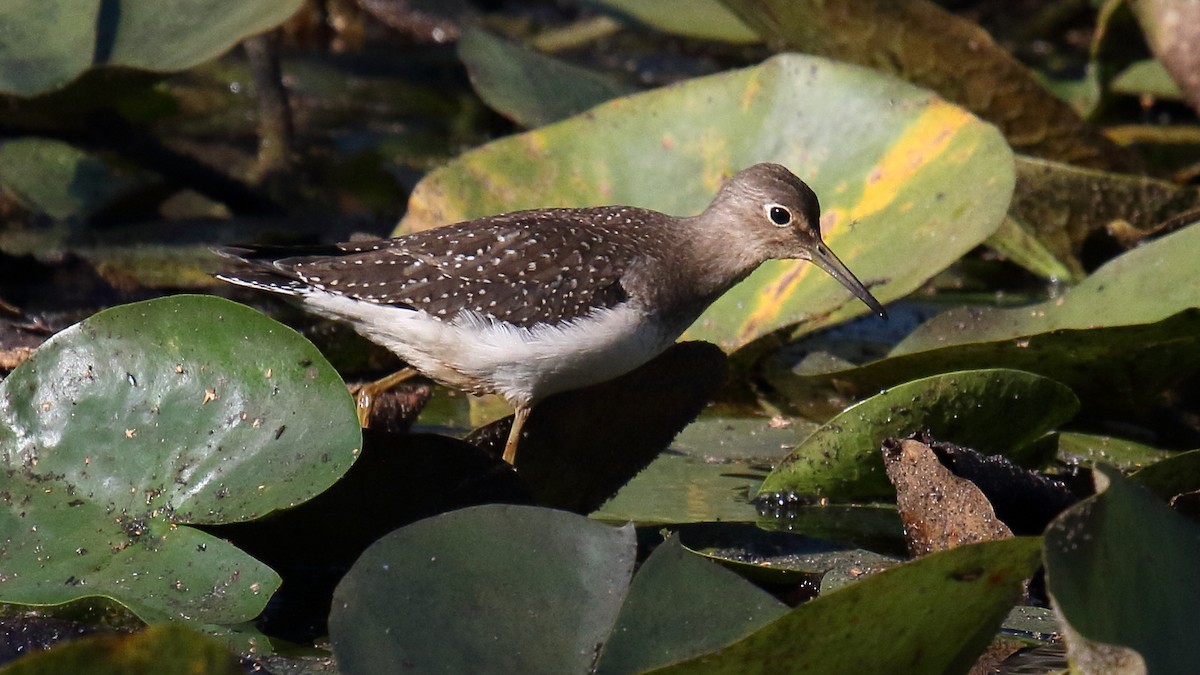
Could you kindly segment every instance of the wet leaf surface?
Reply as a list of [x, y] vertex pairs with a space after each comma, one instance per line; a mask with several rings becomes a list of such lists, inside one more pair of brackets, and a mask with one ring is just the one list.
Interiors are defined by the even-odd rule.
[[151, 626], [131, 635], [118, 634], [87, 637], [77, 640], [53, 650], [32, 654], [3, 668], [4, 675], [51, 675], [65, 673], [87, 673], [97, 675], [132, 675], [156, 673], [202, 673], [214, 675], [237, 675], [244, 672], [237, 660], [221, 643], [182, 625]]
[[[814, 432], [771, 472], [759, 489], [759, 497], [775, 493], [794, 493], [801, 498], [846, 501], [888, 497], [895, 493], [885, 477], [879, 451], [884, 439], [906, 436], [927, 429], [932, 438], [974, 448], [989, 454], [1006, 454], [1018, 461], [1035, 459], [1021, 454], [1033, 440], [1075, 416], [1079, 402], [1071, 391], [1055, 381], [1021, 371], [997, 369], [955, 372], [903, 383], [847, 409]], [[1017, 418], [1021, 424], [1009, 423]]]
[[[1097, 468], [1098, 494], [1066, 512], [1047, 530], [1045, 553], [1048, 588], [1058, 612], [1068, 627], [1066, 638], [1069, 656], [1075, 667], [1117, 672], [1117, 664], [1141, 660], [1149, 672], [1185, 672], [1200, 659], [1200, 645], [1191, 637], [1190, 620], [1200, 599], [1200, 587], [1195, 584], [1200, 558], [1200, 525], [1176, 513], [1147, 491], [1110, 468]], [[1146, 574], [1152, 574], [1154, 583], [1147, 583]]]
[[62, 142], [45, 139], [22, 138], [0, 143], [0, 187], [11, 193], [28, 208], [59, 220], [84, 218], [99, 210], [121, 194], [129, 191], [136, 183], [133, 177], [118, 171], [109, 162]]
[[754, 522], [758, 516], [757, 508], [750, 499], [772, 464], [786, 455], [796, 443], [817, 428], [800, 420], [788, 420], [781, 425], [764, 418], [735, 418], [707, 414], [688, 425], [672, 442], [669, 449], [661, 453], [640, 473], [623, 486], [619, 492], [592, 514], [594, 518], [613, 523], [634, 522], [640, 525], [721, 521], [726, 522]]
[[[754, 162], [775, 161], [793, 167], [822, 197], [825, 240], [883, 302], [904, 295], [991, 234], [999, 224], [1012, 188], [1012, 157], [994, 128], [922, 91], [866, 70], [811, 57], [784, 54], [752, 68], [712, 76], [606, 103], [581, 116], [482, 146], [427, 176], [416, 188], [399, 232], [415, 231], [455, 221], [518, 209], [593, 204], [628, 204], [680, 215], [696, 214], [707, 205], [725, 177]], [[711, 306], [684, 337], [712, 341], [730, 352], [779, 328], [799, 324], [806, 332], [868, 311], [832, 279], [801, 261], [769, 263]], [[975, 185], [971, 191], [941, 189], [951, 178]], [[911, 252], [899, 260], [893, 253], [898, 249]]]
[[768, 586], [780, 584], [804, 584], [808, 581], [823, 581], [824, 576], [831, 573], [850, 573], [856, 569], [861, 576], [863, 570], [888, 567], [900, 562], [899, 558], [874, 552], [832, 539], [823, 539], [781, 530], [765, 531], [748, 524], [711, 522], [686, 525], [678, 528], [678, 537], [688, 549], [736, 571], [742, 576]]
[[1023, 337], [1060, 329], [1081, 329], [1145, 324], [1163, 320], [1185, 309], [1200, 307], [1200, 285], [1194, 284], [1190, 265], [1200, 247], [1200, 224], [1194, 224], [1130, 251], [1110, 261], [1058, 298], [1031, 306], [1009, 309], [963, 308], [951, 310], [925, 323], [892, 351], [893, 356], [953, 345]]
[[[904, 353], [846, 370], [804, 375], [778, 370], [769, 373], [770, 379], [802, 413], [821, 419], [873, 392], [941, 372], [1001, 365], [1045, 376], [1069, 386], [1083, 401], [1085, 413], [1097, 419], [1135, 417], [1156, 402], [1146, 394], [1163, 390], [1200, 370], [1200, 351], [1196, 350], [1200, 311], [1187, 310], [1156, 323], [1089, 329], [1057, 329], [1011, 338], [996, 337], [960, 338], [945, 314], [934, 319], [941, 327], [936, 331], [952, 345], [939, 348], [932, 337], [924, 350]], [[977, 329], [968, 322], [957, 326], [967, 333], [986, 331], [985, 325], [996, 318], [986, 311], [978, 315], [964, 311], [958, 316], [981, 316]], [[1019, 310], [997, 310], [1016, 313], [1013, 330], [1026, 318]]]
[[1081, 465], [1099, 462], [1125, 470], [1135, 470], [1174, 456], [1171, 452], [1126, 439], [1074, 432], [1060, 431], [1058, 435], [1058, 453], [1059, 459], [1069, 464]]
[[52, 604], [94, 595], [116, 598], [149, 621], [179, 616], [210, 623], [232, 623], [256, 616], [279, 583], [273, 571], [225, 542], [186, 525], [249, 520], [301, 502], [324, 490], [352, 464], [361, 439], [341, 379], [307, 340], [253, 310], [217, 298], [180, 296], [110, 309], [55, 336], [0, 384], [5, 509], [0, 514], [3, 567], [0, 597], [9, 602]]
[[781, 663], [799, 672], [870, 672], [883, 663], [912, 672], [964, 672], [989, 642], [1005, 616], [1020, 597], [1022, 581], [1033, 573], [1040, 559], [1040, 538], [1018, 538], [1009, 540], [970, 545], [924, 557], [877, 574], [806, 603], [775, 622], [727, 648], [656, 672], [699, 673], [776, 673]]
[[1200, 449], [1176, 454], [1141, 469], [1128, 476], [1132, 481], [1148, 489], [1161, 499], [1170, 502], [1180, 496], [1200, 491]]

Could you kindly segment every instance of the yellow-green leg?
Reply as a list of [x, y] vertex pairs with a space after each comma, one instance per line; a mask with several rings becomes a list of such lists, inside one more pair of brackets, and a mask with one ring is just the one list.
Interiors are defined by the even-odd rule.
[[359, 385], [351, 391], [355, 398], [357, 414], [361, 427], [366, 428], [376, 401], [381, 394], [391, 389], [400, 383], [416, 375], [417, 371], [412, 368], [406, 367], [376, 381]]
[[531, 406], [518, 406], [515, 411], [514, 418], [506, 444], [503, 455], [503, 460], [511, 465], [515, 463], [518, 441], [520, 437], [522, 429], [531, 411]]

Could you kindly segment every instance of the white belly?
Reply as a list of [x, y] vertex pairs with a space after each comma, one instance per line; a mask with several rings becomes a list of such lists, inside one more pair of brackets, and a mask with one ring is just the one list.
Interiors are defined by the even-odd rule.
[[432, 378], [468, 391], [498, 393], [515, 405], [529, 405], [555, 393], [584, 387], [617, 377], [649, 361], [673, 343], [683, 329], [664, 326], [648, 318], [643, 311], [626, 305], [597, 311], [586, 317], [554, 326], [539, 326], [531, 329], [512, 326], [470, 312], [449, 321], [440, 321], [420, 311], [353, 301], [343, 297], [314, 290], [303, 298], [313, 310], [332, 318], [353, 320], [358, 330], [369, 339], [390, 349], [413, 367]]

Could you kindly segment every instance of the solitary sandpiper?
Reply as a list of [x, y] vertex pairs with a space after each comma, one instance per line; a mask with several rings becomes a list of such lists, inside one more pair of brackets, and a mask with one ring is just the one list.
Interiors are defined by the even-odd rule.
[[781, 165], [761, 163], [745, 169], [728, 180], [705, 211], [694, 217], [677, 217], [630, 206], [538, 209], [492, 216], [381, 241], [306, 248], [226, 247], [217, 252], [245, 263], [235, 272], [219, 276], [225, 281], [300, 298], [314, 313], [348, 322], [365, 337], [390, 349], [415, 369], [436, 380], [473, 393], [499, 393], [517, 409], [503, 455], [512, 464], [525, 420], [534, 404], [552, 394], [609, 380], [642, 365], [670, 346], [709, 304], [768, 259], [807, 259], [822, 268], [879, 315], [887, 317], [883, 307], [820, 239], [818, 198], [806, 184]]

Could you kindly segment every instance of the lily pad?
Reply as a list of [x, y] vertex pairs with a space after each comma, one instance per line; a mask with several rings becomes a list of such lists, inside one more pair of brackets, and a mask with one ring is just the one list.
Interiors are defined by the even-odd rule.
[[900, 663], [905, 673], [966, 672], [990, 641], [1021, 593], [1022, 581], [1033, 574], [1040, 560], [1041, 538], [1018, 538], [965, 546], [930, 555], [871, 576], [801, 605], [785, 616], [727, 648], [652, 673], [704, 673], [777, 674], [784, 663], [789, 672], [867, 673], [895, 671]]
[[796, 584], [820, 580], [826, 574], [834, 570], [866, 569], [899, 564], [900, 560], [868, 550], [791, 532], [764, 530], [745, 523], [698, 523], [679, 528], [678, 536], [687, 549], [733, 570], [742, 576], [762, 584]]
[[456, 45], [459, 57], [467, 67], [473, 88], [490, 107], [525, 127], [535, 127], [571, 116], [606, 100], [631, 93], [635, 88], [605, 75], [517, 45], [477, 28], [467, 28]]
[[1123, 254], [1107, 263], [1061, 297], [1031, 306], [1010, 309], [962, 308], [950, 310], [925, 323], [892, 350], [892, 356], [953, 345], [1023, 337], [1061, 329], [1078, 329], [1151, 323], [1162, 320], [1184, 309], [1200, 307], [1200, 285], [1195, 283], [1193, 268], [1200, 251], [1200, 223], [1196, 223]]
[[354, 462], [361, 439], [352, 403], [339, 376], [308, 341], [286, 327], [244, 306], [214, 297], [178, 296], [108, 309], [52, 337], [0, 385], [0, 496], [0, 600], [44, 606], [95, 595], [117, 599], [148, 621], [179, 618], [205, 623], [234, 623], [255, 617], [280, 581], [271, 570], [226, 542], [187, 525], [244, 521], [303, 502], [331, 485]]
[[1065, 512], [1046, 532], [1045, 556], [1048, 591], [1067, 629], [1068, 655], [1074, 666], [1088, 672], [1117, 672], [1099, 664], [1115, 651], [1122, 659], [1143, 660], [1147, 673], [1188, 672], [1200, 661], [1200, 642], [1195, 640], [1194, 611], [1200, 604], [1200, 586], [1194, 582], [1200, 573], [1200, 525], [1174, 512], [1144, 488], [1121, 476], [1116, 469], [1097, 467], [1098, 494]]
[[885, 474], [880, 449], [883, 439], [903, 437], [927, 429], [934, 439], [969, 447], [987, 454], [1004, 454], [1020, 463], [1020, 451], [1044, 433], [1071, 419], [1079, 408], [1078, 400], [1068, 387], [1046, 378], [1017, 370], [989, 369], [949, 373], [904, 383], [853, 406], [825, 424], [804, 441], [767, 476], [759, 490], [759, 497], [776, 493], [792, 493], [802, 498], [847, 501], [890, 497], [895, 493]]
[[91, 675], [129, 675], [139, 673], [202, 673], [214, 675], [237, 675], [244, 672], [237, 660], [222, 644], [182, 625], [150, 626], [132, 635], [116, 634], [86, 637], [48, 650], [31, 654], [2, 668], [3, 675], [56, 675], [64, 673], [87, 673]]
[[1140, 469], [1129, 476], [1131, 480], [1148, 489], [1161, 499], [1168, 502], [1182, 494], [1200, 492], [1200, 449], [1177, 454]]
[[[517, 209], [595, 204], [627, 204], [687, 216], [705, 209], [725, 177], [756, 162], [773, 161], [785, 164], [815, 188], [824, 205], [823, 230], [830, 245], [883, 302], [906, 295], [985, 239], [1000, 225], [1011, 194], [1013, 175], [1011, 152], [994, 128], [918, 88], [863, 68], [787, 53], [757, 66], [702, 78], [605, 103], [580, 116], [479, 147], [426, 176], [414, 191], [398, 234]], [[800, 260], [769, 263], [715, 303], [689, 330], [685, 337], [715, 342], [730, 352], [781, 327], [799, 325], [809, 331], [868, 311], [835, 281]], [[971, 185], [971, 189], [947, 189], [948, 185]]]
[[670, 449], [659, 456], [626, 484], [591, 516], [602, 521], [616, 523], [633, 522], [639, 525], [705, 522], [754, 522], [758, 517], [757, 507], [749, 501], [769, 468], [816, 427], [797, 420], [785, 426], [774, 426], [766, 418], [735, 418], [715, 414], [703, 416], [686, 427], [673, 441]]
[[1171, 452], [1126, 439], [1073, 432], [1058, 432], [1058, 453], [1059, 459], [1069, 464], [1090, 464], [1100, 462], [1125, 470], [1133, 470], [1152, 465], [1176, 455]]
[[84, 217], [101, 208], [135, 184], [133, 178], [121, 174], [100, 158], [59, 141], [36, 138], [20, 138], [0, 144], [0, 187], [17, 198], [25, 207], [58, 220]]
[[649, 2], [642, 0], [599, 0], [599, 4], [660, 30], [693, 38], [723, 41], [733, 43], [752, 43], [761, 41], [760, 37], [719, 0], [654, 0]]
[[639, 569], [600, 657], [597, 675], [615, 675], [619, 673], [638, 673], [701, 655], [741, 639], [787, 613], [787, 607], [765, 592], [734, 573], [687, 550], [676, 535], [660, 545]]
[[118, 65], [157, 71], [182, 70], [223, 53], [244, 38], [276, 26], [292, 15], [300, 7], [300, 0], [264, 0], [250, 3], [239, 0], [114, 0], [110, 2], [79, 2], [75, 0], [15, 0], [0, 7], [0, 25], [21, 27], [0, 31], [0, 91], [30, 96], [61, 87], [91, 66]]
[[1130, 65], [1115, 76], [1109, 84], [1111, 90], [1115, 93], [1131, 95], [1139, 95], [1148, 94], [1158, 98], [1173, 100], [1178, 100], [1182, 98], [1182, 93], [1161, 62], [1156, 59], [1145, 59]]
[[[1055, 97], [1040, 84], [1029, 69], [976, 24], [926, 0], [845, 0], [833, 3], [814, 0], [725, 0], [725, 4], [778, 51], [801, 51], [868, 66], [911, 80], [997, 125], [1019, 152], [1093, 168], [1134, 168], [1130, 155], [1085, 121], [1066, 103]], [[972, 185], [968, 179], [957, 184]]]
[[1038, 273], [1056, 276], [1064, 280], [1079, 280], [1086, 276], [1078, 257], [1088, 236], [1115, 222], [1125, 223], [1136, 231], [1150, 231], [1169, 216], [1200, 206], [1200, 192], [1194, 188], [1143, 176], [1100, 171], [1029, 157], [1018, 157], [1016, 161], [1017, 181], [1009, 214], [1019, 228], [1029, 230], [1067, 272], [1066, 276], [1054, 274], [1055, 270], [1024, 254], [1011, 237], [1001, 238], [999, 233], [989, 240], [989, 244], [1005, 253], [1016, 262]]
[[[822, 419], [872, 393], [911, 380], [949, 371], [1001, 366], [1031, 372], [1062, 382], [1074, 391], [1090, 414], [1128, 418], [1156, 402], [1147, 392], [1159, 392], [1200, 370], [1200, 310], [1190, 309], [1156, 323], [1089, 329], [1056, 329], [1043, 333], [1007, 338], [982, 338], [979, 342], [959, 344], [896, 355], [860, 366], [820, 373], [800, 374], [801, 368], [767, 370], [767, 379], [806, 415]], [[936, 318], [950, 343], [958, 339], [942, 316]]]
[[489, 505], [452, 512], [414, 523], [379, 540], [362, 555], [335, 590], [330, 618], [330, 635], [340, 668], [347, 674], [388, 672], [585, 673], [592, 666], [596, 649], [610, 631], [629, 586], [636, 550], [632, 527], [614, 528], [572, 514], [534, 507]]

